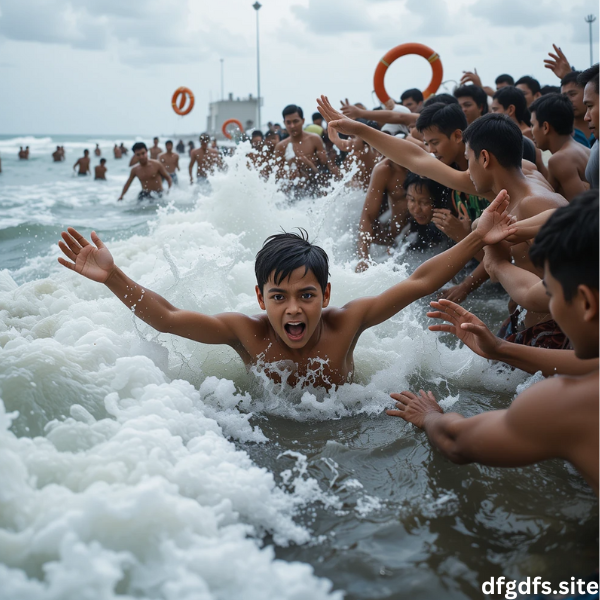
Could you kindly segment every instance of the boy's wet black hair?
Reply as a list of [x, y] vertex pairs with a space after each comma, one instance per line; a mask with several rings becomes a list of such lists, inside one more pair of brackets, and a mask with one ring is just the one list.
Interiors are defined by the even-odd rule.
[[533, 95], [541, 92], [541, 86], [538, 80], [530, 76], [527, 75], [522, 77], [516, 81], [515, 86], [520, 85], [526, 85], [529, 89]]
[[107, 162], [105, 158], [101, 158], [100, 163], [102, 164], [106, 162]]
[[420, 192], [425, 186], [430, 193], [434, 208], [447, 208], [448, 188], [431, 179], [424, 177], [412, 172], [408, 172], [405, 180], [403, 184], [404, 189], [408, 192], [408, 188], [411, 186], [415, 186], [416, 190]]
[[545, 122], [549, 123], [558, 135], [569, 135], [573, 132], [574, 120], [574, 112], [571, 100], [565, 95], [555, 93], [542, 96], [532, 103], [529, 108], [530, 112], [535, 114], [535, 118], [540, 126]]
[[495, 92], [493, 96], [506, 111], [512, 104], [515, 108], [515, 118], [520, 122], [524, 122], [526, 125], [531, 126], [530, 116], [530, 112], [527, 106], [527, 102], [524, 94], [522, 90], [513, 86], [506, 86]]
[[446, 104], [439, 102], [425, 107], [420, 114], [416, 123], [417, 130], [421, 132], [432, 127], [437, 127], [441, 133], [449, 137], [457, 130], [463, 130], [467, 128], [467, 120], [462, 110], [458, 104]]
[[310, 270], [315, 276], [324, 294], [328, 281], [329, 271], [327, 254], [322, 248], [310, 243], [307, 232], [303, 228], [298, 228], [299, 234], [288, 232], [272, 235], [266, 239], [261, 250], [256, 254], [255, 271], [258, 286], [261, 292], [272, 273], [275, 284], [279, 285], [285, 278], [289, 278], [294, 270], [304, 267], [306, 273]]
[[463, 133], [463, 140], [473, 151], [477, 159], [484, 149], [494, 156], [500, 165], [505, 168], [521, 168], [523, 152], [523, 136], [519, 126], [506, 115], [495, 113], [489, 113], [475, 120]]
[[452, 104], [458, 104], [458, 100], [453, 96], [449, 94], [445, 93], [437, 94], [432, 95], [424, 101], [423, 107], [427, 107], [433, 104], [438, 103], [447, 104], [445, 105]]
[[424, 101], [423, 93], [419, 89], [415, 88], [411, 88], [403, 92], [401, 96], [401, 104], [405, 100], [409, 98], [413, 100], [417, 103]]
[[583, 71], [578, 77], [578, 82], [581, 87], [585, 88], [586, 85], [591, 82], [597, 94], [599, 93], [599, 65], [598, 63]]
[[463, 97], [470, 97], [481, 110], [483, 115], [488, 113], [489, 109], [487, 101], [488, 96], [482, 88], [476, 85], [470, 84], [458, 87], [454, 90], [453, 94], [457, 99]]
[[133, 144], [132, 148], [132, 152], [134, 152], [134, 153], [138, 150], [143, 150], [141, 149], [147, 150], [147, 147], [145, 143], [143, 142], [137, 142]]
[[312, 114], [312, 120], [313, 122], [316, 120], [323, 120], [323, 116], [319, 113], [321, 112], [316, 112]]
[[585, 285], [597, 291], [599, 287], [599, 202], [598, 189], [583, 192], [573, 199], [568, 206], [557, 209], [539, 231], [529, 252], [530, 259], [536, 267], [543, 268], [547, 261], [551, 275], [562, 285], [564, 297], [567, 302], [573, 298], [579, 285]]
[[165, 143], [165, 145], [169, 144], [173, 145], [173, 141], [171, 140], [167, 140]]
[[497, 85], [501, 83], [506, 83], [510, 86], [514, 86], [515, 84], [514, 78], [511, 75], [507, 74], [502, 74], [495, 78], [495, 84]]
[[303, 112], [302, 108], [294, 104], [292, 104], [285, 107], [282, 112], [282, 117], [283, 115], [284, 121], [286, 116], [296, 113], [300, 116], [301, 119], [303, 119]]
[[561, 87], [569, 84], [570, 83], [575, 83], [578, 87], [582, 87], [578, 81], [579, 75], [582, 73], [579, 71], [571, 71], [562, 78], [560, 83]]
[[261, 130], [257, 130], [257, 129], [253, 131], [251, 135], [252, 138], [259, 137], [262, 139], [264, 138], [263, 132]]

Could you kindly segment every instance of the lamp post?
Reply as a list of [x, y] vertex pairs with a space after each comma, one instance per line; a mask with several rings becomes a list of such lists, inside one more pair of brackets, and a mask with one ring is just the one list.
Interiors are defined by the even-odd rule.
[[258, 106], [257, 116], [258, 118], [257, 128], [261, 128], [261, 101], [260, 78], [260, 64], [259, 41], [259, 10], [262, 5], [257, 1], [252, 5], [256, 12], [256, 35], [257, 69], [257, 84]]
[[593, 53], [592, 30], [592, 24], [596, 19], [597, 18], [593, 15], [588, 15], [585, 19], [585, 20], [589, 25], [589, 32], [590, 54], [590, 66], [594, 65], [593, 64]]

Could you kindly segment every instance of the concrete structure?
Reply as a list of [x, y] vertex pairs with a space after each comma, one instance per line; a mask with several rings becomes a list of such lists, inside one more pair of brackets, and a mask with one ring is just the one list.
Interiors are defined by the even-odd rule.
[[225, 139], [221, 131], [223, 123], [227, 120], [233, 118], [239, 120], [247, 131], [257, 127], [258, 99], [250, 94], [248, 98], [240, 99], [241, 98], [234, 99], [231, 92], [227, 99], [209, 103], [209, 114], [207, 118], [207, 131], [213, 136], [220, 140]]

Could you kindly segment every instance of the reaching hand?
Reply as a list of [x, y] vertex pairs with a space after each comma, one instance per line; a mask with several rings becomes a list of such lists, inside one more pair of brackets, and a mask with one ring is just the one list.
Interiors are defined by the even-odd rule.
[[469, 294], [469, 290], [465, 288], [462, 284], [459, 284], [448, 288], [441, 293], [440, 298], [441, 298], [460, 304], [467, 298]]
[[477, 73], [476, 69], [474, 69], [473, 72], [469, 71], [463, 71], [463, 76], [461, 77], [460, 84], [462, 86], [466, 84], [471, 83], [480, 87], [484, 87], [482, 85], [481, 79]]
[[484, 267], [490, 277], [491, 281], [496, 282], [498, 281], [495, 275], [495, 265], [506, 261], [511, 262], [512, 257], [511, 252], [511, 247], [507, 242], [503, 242], [493, 245], [489, 245], [484, 248], [484, 259], [483, 261]]
[[360, 108], [349, 103], [348, 98], [344, 101], [341, 101], [342, 109], [341, 107], [341, 112], [347, 117], [354, 120], [361, 117], [363, 112]]
[[467, 219], [459, 219], [448, 209], [433, 209], [433, 214], [432, 221], [435, 226], [454, 241], [458, 242], [466, 237], [471, 232], [471, 221]]
[[60, 241], [58, 245], [66, 257], [74, 262], [70, 262], [61, 257], [58, 258], [58, 262], [64, 266], [79, 273], [85, 277], [98, 282], [103, 283], [109, 278], [115, 267], [113, 257], [95, 232], [92, 232], [91, 237], [95, 245], [91, 245], [82, 235], [73, 228], [68, 228], [68, 233], [64, 232], [61, 235], [64, 241]]
[[420, 428], [423, 428], [425, 417], [431, 413], [443, 413], [443, 411], [430, 391], [426, 393], [421, 389], [418, 396], [408, 390], [401, 393], [394, 393], [389, 395], [396, 401], [396, 410], [389, 409], [385, 412], [390, 416], [395, 416], [400, 417]]
[[490, 331], [480, 319], [457, 304], [448, 300], [429, 303], [436, 311], [426, 313], [429, 318], [441, 319], [451, 324], [438, 324], [429, 326], [429, 331], [441, 331], [451, 333], [457, 337], [467, 346], [478, 355], [490, 359], [495, 359], [502, 341]]
[[478, 220], [476, 231], [480, 236], [485, 245], [490, 245], [495, 244], [503, 240], [508, 236], [517, 232], [517, 228], [514, 224], [514, 218], [505, 210], [509, 207], [510, 198], [506, 190], [501, 190], [497, 196], [481, 215]]
[[322, 96], [316, 100], [320, 111], [319, 112], [323, 115], [329, 126], [338, 132], [348, 135], [356, 135], [362, 126], [363, 125], [347, 117], [333, 108], [326, 96]]
[[556, 54], [549, 52], [550, 59], [544, 59], [545, 68], [550, 69], [560, 80], [572, 71], [570, 64], [566, 57], [560, 48], [553, 44], [553, 47]]

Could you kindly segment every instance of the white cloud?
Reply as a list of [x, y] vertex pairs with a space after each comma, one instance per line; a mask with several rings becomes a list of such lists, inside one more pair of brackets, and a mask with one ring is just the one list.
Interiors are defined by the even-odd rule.
[[294, 15], [305, 24], [310, 31], [323, 35], [335, 35], [340, 33], [369, 31], [373, 29], [375, 25], [368, 12], [368, 4], [362, 0], [309, 0], [307, 5], [292, 5], [291, 10]]

